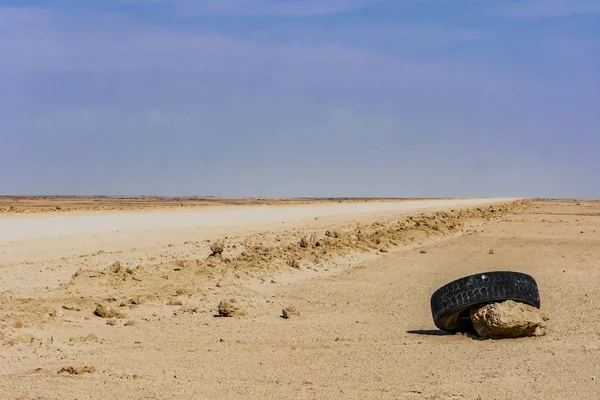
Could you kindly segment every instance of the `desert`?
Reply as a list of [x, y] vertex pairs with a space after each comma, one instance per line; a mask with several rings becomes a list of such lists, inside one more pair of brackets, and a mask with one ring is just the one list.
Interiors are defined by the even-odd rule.
[[[162, 207], [11, 213], [0, 215], [0, 391], [5, 399], [359, 398], [420, 399], [593, 399], [597, 395], [600, 370], [600, 270], [600, 201], [574, 200], [484, 198], [470, 199], [341, 200], [263, 204], [210, 205], [202, 208]], [[464, 275], [495, 270], [517, 270], [534, 276], [540, 287], [541, 309], [549, 318], [545, 336], [492, 340], [438, 330], [432, 320], [428, 299], [439, 286]]]

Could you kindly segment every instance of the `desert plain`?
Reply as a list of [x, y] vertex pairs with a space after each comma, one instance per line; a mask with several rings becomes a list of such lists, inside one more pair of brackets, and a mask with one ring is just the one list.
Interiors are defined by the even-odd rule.
[[[443, 399], [600, 399], [600, 201], [535, 199], [270, 199], [0, 198], [0, 399]], [[443, 284], [469, 274], [497, 270], [521, 271], [533, 276], [540, 287], [541, 309], [549, 318], [546, 336], [492, 341], [436, 330], [429, 306], [430, 295]]]

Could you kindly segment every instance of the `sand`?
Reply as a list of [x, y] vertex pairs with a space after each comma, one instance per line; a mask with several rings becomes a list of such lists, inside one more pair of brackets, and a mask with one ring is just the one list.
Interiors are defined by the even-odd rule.
[[[5, 215], [0, 223], [0, 388], [1, 398], [14, 399], [362, 398], [393, 399], [597, 399], [600, 370], [600, 202], [551, 201], [521, 202], [510, 198], [372, 203], [213, 207], [193, 210], [110, 211]], [[546, 337], [480, 341], [435, 330], [429, 307], [429, 297], [439, 286], [464, 275], [498, 269], [516, 270], [532, 274], [540, 286], [542, 309], [550, 317]], [[242, 311], [229, 317], [218, 317], [222, 301]], [[223, 240], [223, 252], [211, 250], [211, 244]], [[282, 309], [294, 310], [282, 319]]]

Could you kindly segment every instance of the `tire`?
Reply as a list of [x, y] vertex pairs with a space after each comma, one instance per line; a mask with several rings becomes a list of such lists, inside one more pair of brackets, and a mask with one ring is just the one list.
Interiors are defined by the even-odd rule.
[[495, 271], [471, 275], [451, 282], [443, 286], [433, 293], [431, 300], [431, 310], [434, 322], [439, 329], [450, 332], [474, 332], [469, 313], [470, 309], [475, 306], [508, 300], [518, 301], [540, 309], [540, 299], [538, 287], [534, 278], [524, 273], [505, 271]]

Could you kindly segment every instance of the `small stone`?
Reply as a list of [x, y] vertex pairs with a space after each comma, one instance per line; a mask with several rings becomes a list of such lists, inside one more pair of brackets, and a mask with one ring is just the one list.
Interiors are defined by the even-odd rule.
[[98, 336], [92, 333], [91, 333], [84, 337], [84, 341], [97, 341], [99, 340]]
[[177, 298], [173, 299], [170, 299], [167, 304], [167, 305], [172, 306], [182, 306], [183, 304], [181, 300]]
[[34, 341], [35, 339], [35, 337], [33, 335], [29, 334], [23, 334], [15, 337], [15, 341], [22, 343], [30, 343]]
[[282, 310], [282, 318], [287, 319], [288, 319], [293, 316], [299, 316], [300, 314], [298, 310], [293, 306], [289, 306], [283, 309]]
[[310, 242], [308, 238], [306, 237], [302, 237], [300, 241], [300, 247], [305, 248], [309, 247], [310, 246]]
[[109, 306], [102, 304], [98, 304], [94, 313], [94, 314], [103, 318], [124, 318], [124, 314], [123, 314], [119, 311]]
[[495, 254], [495, 253], [494, 249], [490, 249], [488, 253], [491, 255]]
[[235, 299], [230, 299], [229, 301], [225, 300], [221, 301], [218, 307], [218, 312], [221, 317], [227, 317], [242, 316], [247, 314], [244, 308], [238, 304]]
[[210, 248], [214, 255], [223, 253], [225, 248], [225, 243], [222, 241], [217, 241], [213, 243], [212, 243], [210, 247]]
[[114, 263], [113, 263], [110, 268], [113, 273], [118, 273], [122, 272], [123, 268], [120, 262], [118, 261]]
[[135, 321], [133, 320], [129, 320], [123, 325], [126, 326], [131, 326], [135, 325]]
[[425, 254], [428, 252], [425, 250], [420, 250], [420, 254]]
[[547, 325], [543, 314], [536, 308], [527, 304], [509, 300], [499, 303], [489, 304], [472, 309], [470, 313], [471, 320], [478, 335], [485, 338], [513, 338], [527, 336], [542, 336], [546, 334]]
[[130, 298], [128, 301], [130, 305], [138, 305], [142, 304], [142, 300], [139, 298]]
[[69, 367], [64, 367], [59, 370], [58, 372], [59, 374], [63, 373], [67, 373], [73, 375], [79, 375], [87, 373], [93, 373], [96, 371], [95, 367], [91, 366], [67, 366]]
[[384, 253], [388, 253], [389, 251], [387, 247], [382, 247], [380, 250], [380, 252]]
[[20, 320], [16, 320], [11, 323], [11, 325], [12, 327], [18, 329], [23, 328], [24, 326], [23, 322]]

